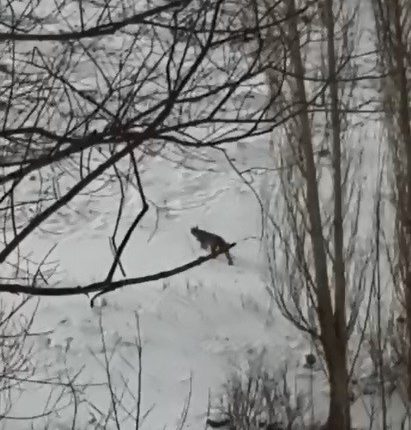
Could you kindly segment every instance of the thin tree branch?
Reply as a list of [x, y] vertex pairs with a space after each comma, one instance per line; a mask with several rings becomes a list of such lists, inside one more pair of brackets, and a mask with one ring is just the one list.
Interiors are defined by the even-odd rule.
[[48, 287], [40, 287], [30, 286], [14, 283], [4, 284], [0, 284], [0, 292], [19, 293], [37, 296], [58, 296], [79, 295], [83, 294], [87, 295], [91, 293], [100, 292], [103, 294], [131, 285], [135, 285], [168, 278], [186, 271], [195, 267], [199, 266], [225, 252], [235, 246], [237, 243], [230, 243], [227, 248], [221, 249], [217, 252], [200, 257], [185, 264], [171, 269], [140, 277], [129, 278], [107, 284], [106, 280], [83, 286], [58, 288]]
[[85, 38], [91, 38], [114, 34], [121, 29], [129, 25], [143, 24], [146, 19], [159, 13], [173, 9], [179, 6], [185, 6], [192, 0], [176, 0], [171, 3], [166, 4], [132, 16], [121, 21], [111, 22], [90, 28], [86, 30], [57, 33], [47, 33], [43, 34], [37, 33], [22, 33], [14, 31], [14, 29], [10, 32], [0, 32], [0, 41], [64, 41], [79, 40]]

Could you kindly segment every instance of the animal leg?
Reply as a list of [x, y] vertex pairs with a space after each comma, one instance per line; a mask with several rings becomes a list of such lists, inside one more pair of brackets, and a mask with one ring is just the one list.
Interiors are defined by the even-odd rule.
[[229, 266], [230, 265], [233, 265], [233, 261], [231, 256], [229, 252], [227, 251], [226, 250], [225, 254], [228, 261]]

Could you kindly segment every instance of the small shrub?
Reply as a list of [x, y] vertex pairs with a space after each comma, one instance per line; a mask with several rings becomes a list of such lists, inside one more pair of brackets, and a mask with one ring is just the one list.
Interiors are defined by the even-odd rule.
[[263, 369], [256, 372], [255, 369], [244, 374], [236, 373], [232, 375], [223, 387], [223, 393], [220, 399], [219, 413], [230, 420], [230, 428], [237, 430], [253, 430], [260, 429], [293, 430], [305, 428], [303, 424], [303, 416], [307, 409], [307, 402], [302, 394], [292, 395], [287, 379], [287, 369], [274, 376]]

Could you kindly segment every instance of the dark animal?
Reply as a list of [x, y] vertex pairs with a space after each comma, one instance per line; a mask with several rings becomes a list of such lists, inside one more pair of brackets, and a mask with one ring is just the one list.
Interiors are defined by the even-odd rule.
[[204, 230], [200, 229], [196, 226], [196, 227], [191, 228], [191, 232], [195, 238], [199, 241], [202, 248], [205, 249], [210, 249], [212, 254], [222, 251], [224, 249], [228, 249], [224, 253], [228, 261], [228, 265], [233, 265], [233, 261], [231, 256], [228, 250], [229, 245], [222, 237]]

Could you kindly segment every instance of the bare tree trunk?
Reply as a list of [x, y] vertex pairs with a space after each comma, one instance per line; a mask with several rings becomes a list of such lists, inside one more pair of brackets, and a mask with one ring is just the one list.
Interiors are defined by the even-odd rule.
[[391, 133], [395, 138], [388, 143], [395, 157], [392, 167], [395, 179], [393, 186], [397, 201], [396, 206], [398, 224], [396, 230], [398, 273], [401, 285], [394, 285], [403, 295], [406, 317], [406, 348], [407, 386], [408, 401], [411, 401], [411, 124], [409, 74], [411, 63], [408, 56], [411, 45], [411, 32], [408, 16], [411, 12], [409, 2], [400, 0], [378, 0], [375, 7], [376, 25], [381, 61], [385, 68], [385, 72], [389, 74], [390, 89], [386, 91], [385, 96], [388, 101], [386, 113]]
[[404, 35], [401, 20], [401, 8], [398, 0], [394, 0], [395, 40], [396, 47], [395, 51], [399, 92], [399, 125], [403, 140], [407, 163], [406, 181], [407, 185], [407, 200], [402, 204], [407, 207], [403, 212], [402, 222], [403, 226], [403, 233], [406, 237], [407, 248], [405, 280], [405, 303], [407, 319], [408, 350], [407, 365], [407, 378], [408, 376], [407, 386], [408, 400], [411, 401], [411, 258], [409, 248], [411, 244], [411, 138], [409, 105], [410, 101], [408, 96], [407, 73], [405, 63], [407, 53], [407, 49], [403, 42]]
[[330, 358], [333, 369], [329, 369], [331, 394], [330, 401], [329, 428], [335, 428], [340, 421], [341, 428], [350, 429], [349, 397], [348, 392], [348, 376], [346, 363], [347, 357], [347, 341], [348, 343], [346, 320], [346, 293], [345, 268], [343, 252], [344, 248], [343, 233], [342, 204], [343, 194], [341, 180], [341, 131], [339, 113], [339, 102], [334, 41], [334, 25], [333, 0], [327, 0], [324, 7], [327, 33], [328, 71], [329, 75], [331, 100], [331, 115], [333, 150], [334, 198], [334, 262], [333, 266], [335, 286], [335, 312], [334, 316], [335, 324], [335, 334], [338, 348], [334, 357]]
[[335, 351], [326, 359], [328, 368], [330, 388], [330, 395], [329, 412], [326, 429], [339, 429], [350, 430], [350, 403], [348, 385], [349, 380], [344, 353], [346, 348], [345, 347]]
[[[340, 132], [338, 112], [338, 89], [335, 80], [335, 57], [333, 43], [333, 18], [328, 16], [330, 39], [328, 45], [328, 51], [330, 67], [330, 75], [334, 84], [331, 90], [332, 101], [334, 150], [335, 234], [334, 238], [335, 254], [334, 274], [335, 280], [335, 300], [336, 310], [334, 316], [327, 270], [327, 259], [324, 242], [317, 181], [311, 128], [307, 109], [302, 109], [300, 116], [301, 126], [301, 143], [305, 164], [305, 175], [307, 191], [307, 207], [310, 223], [310, 233], [314, 257], [316, 284], [316, 291], [318, 303], [318, 316], [320, 327], [320, 336], [327, 364], [330, 386], [330, 398], [329, 417], [327, 422], [330, 429], [343, 430], [350, 430], [350, 406], [348, 392], [348, 374], [346, 364], [346, 354], [347, 342], [345, 308], [345, 284], [344, 273], [341, 204], [342, 197], [340, 164], [341, 160], [340, 141]], [[304, 81], [305, 72], [300, 49], [300, 37], [295, 19], [290, 19], [289, 32], [291, 51], [291, 59], [296, 77], [296, 99], [306, 108], [308, 104], [305, 90]], [[291, 17], [295, 14], [295, 0], [290, 0], [289, 4]], [[332, 14], [332, 0], [328, 1], [328, 15]]]

